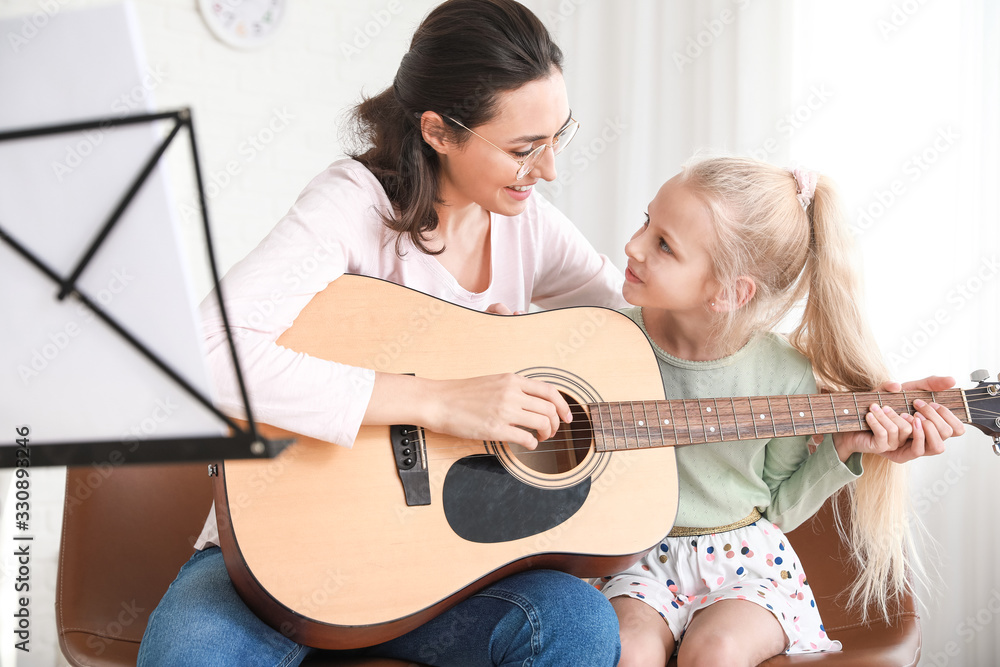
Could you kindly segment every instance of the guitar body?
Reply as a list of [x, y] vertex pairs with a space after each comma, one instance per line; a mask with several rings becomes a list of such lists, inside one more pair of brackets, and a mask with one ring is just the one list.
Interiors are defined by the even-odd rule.
[[[597, 452], [591, 441], [586, 403], [664, 397], [655, 355], [641, 330], [627, 317], [605, 308], [572, 308], [508, 317], [475, 312], [385, 281], [346, 274], [314, 298], [278, 343], [294, 350], [356, 366], [448, 380], [513, 371], [555, 384], [575, 409], [572, 428], [564, 428], [534, 453], [502, 443], [464, 440], [423, 430], [402, 435], [411, 444], [395, 445], [389, 427], [362, 427], [352, 449], [301, 436], [276, 459], [225, 461], [216, 482], [216, 507], [225, 562], [235, 587], [257, 615], [295, 641], [320, 648], [341, 649], [373, 645], [405, 633], [501, 577], [531, 568], [556, 568], [580, 576], [603, 576], [629, 567], [670, 530], [677, 506], [676, 466], [672, 447], [639, 451]], [[408, 504], [402, 478], [417, 477], [412, 489], [420, 504]], [[266, 437], [289, 437], [289, 432], [262, 426]], [[399, 464], [404, 457], [417, 464], [401, 475]]]

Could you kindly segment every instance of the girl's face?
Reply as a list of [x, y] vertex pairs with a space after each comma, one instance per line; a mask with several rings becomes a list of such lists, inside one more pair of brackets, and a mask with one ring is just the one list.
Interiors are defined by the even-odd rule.
[[631, 304], [673, 312], [679, 315], [687, 313], [706, 313], [721, 289], [712, 272], [711, 253], [716, 237], [707, 206], [677, 175], [663, 185], [649, 206], [647, 220], [626, 245], [625, 251], [629, 261], [622, 295]]
[[570, 122], [570, 110], [562, 74], [554, 69], [549, 77], [528, 83], [517, 89], [500, 93], [498, 97], [498, 114], [490, 122], [471, 128], [483, 138], [470, 135], [465, 143], [458, 147], [452, 146], [440, 155], [442, 167], [442, 196], [446, 204], [459, 207], [473, 203], [498, 214], [513, 216], [524, 211], [536, 183], [540, 180], [552, 181], [557, 175], [551, 148], [546, 149], [530, 173], [517, 181], [518, 162], [533, 149], [544, 143], [551, 143], [555, 134]]

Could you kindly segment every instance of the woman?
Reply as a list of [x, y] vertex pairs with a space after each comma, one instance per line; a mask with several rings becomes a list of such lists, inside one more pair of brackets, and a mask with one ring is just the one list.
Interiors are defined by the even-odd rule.
[[[550, 384], [512, 374], [450, 381], [437, 381], [350, 367], [293, 352], [274, 343], [313, 296], [346, 271], [383, 278], [476, 310], [580, 305], [622, 306], [621, 275], [606, 257], [599, 255], [565, 217], [532, 191], [537, 181], [555, 179], [554, 155], [571, 140], [578, 126], [571, 113], [561, 72], [561, 54], [536, 16], [512, 0], [450, 0], [432, 11], [417, 30], [391, 87], [355, 108], [354, 119], [364, 150], [320, 173], [262, 243], [226, 275], [223, 290], [258, 420], [344, 446], [351, 446], [361, 425], [414, 424], [466, 438], [504, 440], [532, 447], [555, 432], [560, 419], [570, 419], [568, 405]], [[419, 629], [366, 653], [452, 665], [561, 664], [614, 665], [618, 658], [618, 627], [611, 607], [595, 589], [562, 572], [534, 571], [515, 575], [490, 586]], [[189, 561], [151, 617], [140, 651], [139, 664], [298, 665], [308, 650], [254, 617], [232, 588], [221, 555], [213, 511]], [[237, 414], [241, 400], [232, 378], [224, 328], [211, 295], [202, 306], [210, 365], [223, 409]]]

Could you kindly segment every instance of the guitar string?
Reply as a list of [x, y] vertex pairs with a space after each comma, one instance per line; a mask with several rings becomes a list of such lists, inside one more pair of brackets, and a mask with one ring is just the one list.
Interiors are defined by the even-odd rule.
[[[981, 417], [985, 416], [990, 417], [1000, 416], [1000, 411], [994, 410], [987, 410], [977, 406], [973, 408], [973, 404], [992, 401], [996, 397], [979, 395], [979, 396], [967, 397], [967, 402], [970, 406], [970, 416]], [[644, 428], [647, 432], [646, 440], [652, 443], [644, 448], [652, 448], [657, 446], [652, 442], [653, 438], [649, 437], [652, 428], [648, 424], [644, 426], [633, 424], [630, 431], [629, 424], [623, 423], [618, 426], [622, 432], [622, 440], [627, 439], [630, 435], [634, 435], [637, 440], [641, 437], [639, 433], [639, 428]], [[553, 437], [540, 442], [539, 446], [561, 445], [567, 443], [580, 442], [580, 446], [571, 449], [585, 449], [589, 450], [591, 446], [590, 440], [587, 440], [585, 445], [582, 438], [573, 437], [572, 434], [568, 437]], [[838, 420], [841, 419], [840, 415], [834, 412], [834, 408], [830, 408], [829, 412], [825, 414], [821, 411], [813, 409], [811, 419], [815, 420], [818, 418], [821, 422], [825, 420], [832, 420], [834, 426], [838, 425]], [[608, 442], [614, 443], [618, 437], [615, 431], [617, 427], [612, 419], [609, 438], [609, 429], [605, 428], [589, 429], [602, 435], [607, 447]], [[531, 454], [537, 455], [554, 454], [550, 450], [540, 451], [525, 449], [517, 454], [520, 456], [525, 456]], [[618, 401], [616, 402], [608, 402], [604, 405], [617, 403], [620, 409], [626, 403], [632, 404], [633, 408], [635, 403], [643, 403], [643, 415], [646, 416], [645, 401]], [[440, 452], [449, 449], [467, 449], [470, 445], [464, 444], [451, 447], [437, 447], [433, 450]], [[786, 423], [779, 418], [777, 422], [781, 427], [791, 427], [794, 431], [794, 417], [790, 414], [791, 420]], [[658, 422], [655, 434], [660, 436], [661, 441], [664, 441], [665, 433], [668, 429], [661, 427]], [[737, 427], [741, 419], [734, 415], [732, 423]], [[745, 416], [748, 417], [741, 421], [750, 421], [752, 418], [749, 411]], [[685, 424], [690, 432], [691, 419], [684, 419], [689, 423]], [[616, 447], [610, 447], [603, 451], [617, 451]], [[708, 442], [707, 434], [703, 428], [703, 438]], [[561, 429], [572, 428], [572, 425], [563, 425]], [[671, 424], [669, 430], [674, 431], [676, 424]], [[429, 460], [443, 460], [441, 457], [437, 458], [429, 457]], [[655, 407], [661, 401], [653, 401]], [[741, 440], [738, 438], [735, 440], [730, 440], [730, 442], [737, 442]], [[510, 446], [506, 441], [500, 441], [505, 445]], [[915, 410], [911, 405], [907, 410]], [[673, 443], [665, 445], [669, 447], [677, 443]], [[875, 392], [856, 392], [859, 393], [877, 393]], [[717, 418], [721, 420], [722, 415], [717, 415]], [[803, 397], [808, 397], [812, 395], [799, 395]], [[848, 415], [849, 420], [853, 420], [852, 416]], [[765, 433], [765, 437], [774, 437], [774, 435], [769, 436]], [[747, 397], [750, 398], [766, 398], [764, 397]], [[859, 429], [852, 429], [853, 433]], [[592, 423], [588, 419], [586, 423]], [[598, 404], [586, 404], [589, 405], [600, 405]], [[688, 417], [687, 410], [685, 416]], [[727, 424], [729, 419], [727, 415]]]
[[[589, 439], [584, 446], [582, 438], [570, 437], [554, 437], [540, 442], [538, 446], [549, 445], [560, 445], [566, 443], [580, 442], [582, 446], [571, 449], [590, 449], [591, 445]], [[645, 429], [647, 432], [652, 429], [648, 425], [644, 426], [633, 425], [630, 431], [628, 424], [620, 424], [619, 427], [622, 432], [622, 440], [632, 436], [640, 438], [639, 429]], [[600, 434], [604, 437], [605, 442], [609, 441], [614, 442], [618, 437], [615, 432], [615, 425], [613, 422], [610, 429], [604, 428], [590, 429]], [[829, 414], [822, 414], [821, 411], [814, 411], [814, 416], [822, 422], [824, 419], [833, 421], [833, 425], [837, 425], [837, 420], [842, 418], [837, 414], [833, 413], [832, 408]], [[973, 410], [970, 406], [970, 412], [974, 411], [976, 417], [989, 416], [1000, 416], [1000, 412], [993, 410], [986, 410], [977, 407]], [[552, 454], [555, 452], [549, 451], [540, 451], [524, 449], [517, 454], [521, 456], [532, 454], [537, 455]], [[470, 446], [469, 445], [456, 445], [452, 447], [436, 447], [434, 451], [443, 451], [449, 449], [464, 449]], [[980, 401], [990, 401], [994, 397], [983, 397], [977, 398], [973, 397], [967, 401], [970, 405]], [[660, 436], [662, 441], [664, 433], [668, 430], [672, 430], [674, 427], [666, 428], [660, 427], [658, 423], [656, 433]], [[794, 418], [787, 423], [780, 420], [776, 423], [782, 427], [794, 428]], [[619, 404], [630, 403], [635, 403], [640, 401], [623, 401], [619, 402], [610, 402]], [[848, 415], [849, 419], [852, 423], [852, 433], [862, 429], [853, 429], [853, 417]], [[603, 451], [616, 451], [616, 448], [610, 448]], [[572, 425], [564, 425], [563, 428], [572, 428]], [[646, 440], [652, 442], [653, 438], [646, 437]], [[505, 445], [510, 446], [506, 441], [500, 441]], [[769, 436], [765, 432], [764, 437], [774, 437], [773, 435]], [[729, 440], [728, 442], [737, 442], [741, 440]], [[740, 420], [736, 419], [733, 423], [738, 424]], [[672, 446], [677, 443], [673, 443], [665, 446]], [[656, 447], [652, 443], [649, 448]], [[437, 460], [430, 457], [429, 460]], [[717, 415], [720, 419], [722, 415]], [[871, 430], [866, 428], [865, 431]], [[608, 436], [610, 432], [610, 439]]]
[[[840, 426], [839, 421], [852, 421], [856, 419], [865, 426], [862, 414], [857, 404], [857, 395], [869, 394], [878, 398], [883, 405], [893, 403], [893, 400], [883, 400], [883, 394], [887, 394], [886, 399], [890, 399], [894, 395], [899, 396], [898, 392], [869, 391], [871, 392], [838, 392], [826, 394], [830, 399], [831, 405], [828, 413], [812, 408], [811, 403], [811, 394], [798, 395], [809, 401], [810, 417], [815, 424], [815, 420], [832, 420], [834, 426]], [[615, 443], [618, 439], [615, 428], [621, 429], [621, 438], [625, 443], [625, 449], [628, 449], [628, 437], [633, 437], [638, 441], [641, 437], [639, 433], [639, 428], [645, 428], [647, 435], [645, 439], [651, 443], [648, 447], [653, 447], [652, 438], [648, 437], [651, 429], [646, 418], [642, 420], [646, 425], [641, 427], [634, 420], [632, 424], [626, 423], [623, 412], [622, 422], [616, 425], [615, 420], [611, 419], [610, 438], [608, 436], [608, 429], [592, 429], [602, 435], [606, 446], [608, 442]], [[967, 389], [965, 403], [969, 405], [970, 418], [975, 411], [975, 417], [992, 416], [1000, 416], [1000, 412], [987, 410], [977, 407], [973, 408], [973, 404], [984, 401], [992, 401], [995, 397], [982, 395], [969, 397]], [[789, 412], [789, 422], [784, 422], [779, 415], [775, 415], [774, 410], [768, 409], [763, 411], [770, 416], [773, 434], [777, 434], [781, 428], [791, 428], [795, 434], [795, 417]], [[849, 397], [855, 405], [853, 414], [849, 412], [846, 417], [842, 417], [839, 412], [842, 408], [836, 405], [835, 398]], [[553, 437], [540, 442], [538, 446], [549, 445], [561, 445], [567, 443], [582, 442], [581, 438], [570, 437]], [[697, 430], [688, 410], [684, 410], [684, 425], [689, 433], [689, 440], [693, 442], [697, 440], [694, 436]], [[645, 401], [611, 401], [604, 404], [617, 404], [620, 412], [625, 404], [629, 404], [634, 416], [636, 403], [643, 403], [642, 417], [646, 417]], [[962, 390], [944, 390], [937, 392], [920, 390], [908, 392], [912, 394], [922, 394], [932, 398], [934, 394], [953, 393]], [[525, 449], [517, 455], [524, 456], [531, 454], [538, 455], [552, 455], [552, 451], [538, 451]], [[757, 410], [750, 410], [743, 421], [749, 421], [754, 424], [756, 431], [757, 423], [750, 415], [755, 414]], [[660, 426], [657, 421], [657, 433], [662, 441], [667, 429]], [[770, 409], [770, 396], [759, 396], [746, 398], [755, 399], [766, 401]], [[701, 431], [704, 442], [708, 442], [707, 430], [703, 423]], [[908, 414], [916, 414], [916, 410], [911, 404], [906, 407]], [[739, 418], [734, 414], [732, 423], [736, 426], [738, 433]], [[588, 443], [571, 449], [588, 449], [592, 446]], [[616, 447], [609, 447], [603, 451], [621, 451]], [[851, 433], [861, 430], [870, 431], [870, 428], [852, 429]], [[672, 423], [669, 428], [676, 433], [676, 423]], [[453, 448], [467, 448], [469, 445], [457, 445]], [[666, 403], [671, 404], [683, 399], [675, 399]], [[704, 416], [699, 412], [698, 416], [704, 423]], [[561, 428], [572, 428], [572, 425], [565, 425]], [[448, 448], [435, 448], [437, 452]], [[785, 398], [795, 397], [797, 395], [789, 395]], [[721, 421], [722, 415], [715, 415]], [[773, 435], [769, 436], [765, 433], [765, 437], [776, 437]], [[653, 401], [654, 405], [661, 401]], [[428, 460], [441, 460], [432, 458]], [[694, 432], [691, 426], [695, 426]]]
[[[449, 450], [465, 449], [470, 450], [482, 450], [482, 445], [466, 445], [464, 446], [442, 447], [434, 447], [432, 451], [443, 455], [428, 455], [425, 459], [429, 462], [434, 462], [448, 460], [457, 460], [466, 456], [479, 455], [493, 455], [493, 451], [472, 451], [459, 457], [447, 454]], [[544, 455], [552, 456], [571, 450], [589, 453], [595, 446], [589, 442], [576, 447], [561, 450], [545, 451], [525, 450], [517, 452], [516, 457], [528, 457], [533, 458]], [[650, 442], [649, 446], [631, 447], [627, 448], [623, 447], [616, 448], [612, 446], [606, 446], [599, 450], [594, 450], [598, 453], [611, 453], [629, 451], [643, 451], [651, 449], [659, 449], [673, 446], [688, 446], [688, 442], [682, 445], [674, 443], [662, 443]], [[511, 443], [494, 441], [490, 444], [496, 446], [511, 447]], [[695, 445], [706, 444], [720, 444], [720, 441], [705, 441], [690, 443]], [[746, 441], [734, 440], [721, 441], [736, 443]], [[543, 441], [544, 444], [551, 441]]]
[[[596, 429], [605, 434], [609, 432], [615, 437], [615, 429], [620, 428], [624, 430], [631, 428], [638, 432], [640, 428], [650, 432], [653, 427], [649, 425], [648, 420], [644, 419], [640, 420], [636, 419], [631, 421], [623, 418], [619, 423], [612, 422], [610, 428]], [[836, 422], [840, 420], [853, 422], [860, 412], [856, 411], [848, 414], [847, 418], [841, 417], [839, 410], [844, 408], [837, 408], [836, 413], [832, 407], [825, 410], [811, 409], [812, 418]], [[725, 417], [727, 425], [731, 424], [735, 425], [742, 421], [749, 421], [756, 410], [748, 411], [740, 416], [716, 414], [717, 419], [721, 420]], [[772, 416], [777, 420], [776, 424], [782, 427], [795, 428], [795, 416], [790, 414], [789, 421], [783, 421], [781, 415], [776, 415], [771, 411]], [[994, 410], [987, 410], [976, 406], [973, 410], [976, 416], [1000, 416], [1000, 411]], [[978, 402], [993, 401], [992, 397], [973, 398], [967, 401], [970, 406]], [[604, 403], [616, 404], [620, 406], [627, 404], [646, 403], [648, 401], [621, 401]], [[657, 421], [657, 434], [673, 429], [672, 425], [668, 428], [661, 427]], [[551, 438], [543, 442], [571, 441], [575, 438], [555, 439]], [[561, 428], [572, 428], [577, 422], [569, 424], [563, 424]], [[692, 419], [685, 419], [687, 427], [691, 425]], [[913, 415], [916, 411], [912, 406], [907, 410], [914, 410], [907, 413]], [[685, 417], [691, 415], [690, 411], [686, 411]], [[644, 405], [643, 415], [648, 414]], [[653, 401], [655, 407], [660, 401]], [[603, 405], [601, 404], [586, 404], [590, 405]]]

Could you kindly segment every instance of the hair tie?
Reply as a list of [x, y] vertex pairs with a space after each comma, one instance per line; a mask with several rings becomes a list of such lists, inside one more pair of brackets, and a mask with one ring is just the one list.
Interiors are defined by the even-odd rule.
[[805, 210], [811, 203], [815, 193], [815, 189], [818, 179], [818, 173], [800, 168], [790, 170], [797, 184], [797, 199]]

